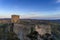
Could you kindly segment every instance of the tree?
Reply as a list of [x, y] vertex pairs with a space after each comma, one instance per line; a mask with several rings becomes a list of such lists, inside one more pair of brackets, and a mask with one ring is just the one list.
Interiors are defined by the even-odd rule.
[[26, 36], [32, 40], [38, 40], [37, 37], [38, 37], [38, 33], [39, 32], [35, 31], [31, 33]]
[[14, 32], [10, 32], [9, 31], [7, 40], [20, 40]]

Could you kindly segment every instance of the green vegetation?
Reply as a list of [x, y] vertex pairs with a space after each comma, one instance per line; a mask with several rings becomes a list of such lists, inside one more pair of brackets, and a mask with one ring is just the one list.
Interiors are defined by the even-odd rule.
[[0, 27], [4, 26], [8, 26], [8, 24], [0, 24]]
[[0, 40], [20, 40], [14, 32], [9, 32], [8, 30], [8, 26], [10, 25], [6, 24], [0, 24]]
[[4, 39], [3, 40], [7, 38], [5, 38], [7, 33], [6, 27], [9, 25], [5, 24], [0, 24], [0, 40]]
[[29, 40], [37, 40], [38, 32], [35, 31], [33, 27], [31, 27], [31, 30], [29, 34], [27, 34], [27, 37], [31, 39]]
[[52, 27], [51, 26], [52, 33], [54, 36], [56, 40], [60, 40], [60, 24], [53, 24], [51, 25]]
[[9, 31], [7, 40], [20, 40], [14, 32], [10, 32]]
[[38, 32], [35, 31], [27, 35], [28, 38], [30, 38], [30, 40], [37, 40], [38, 36]]

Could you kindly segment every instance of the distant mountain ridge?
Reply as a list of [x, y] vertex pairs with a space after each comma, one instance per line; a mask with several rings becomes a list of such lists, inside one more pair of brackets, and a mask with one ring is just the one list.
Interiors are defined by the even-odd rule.
[[10, 20], [12, 18], [0, 18], [0, 20]]
[[[49, 20], [45, 19], [20, 19], [23, 20], [37, 20], [37, 21], [41, 20], [45, 21], [43, 20], [49, 21], [55, 23], [60, 23], [60, 19], [53, 19]], [[0, 20], [11, 20], [11, 18], [0, 18]]]

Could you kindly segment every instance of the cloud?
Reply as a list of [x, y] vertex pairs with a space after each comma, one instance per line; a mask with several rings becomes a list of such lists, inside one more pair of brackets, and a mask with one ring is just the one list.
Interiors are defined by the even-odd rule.
[[44, 12], [29, 12], [29, 13], [22, 15], [21, 14], [21, 18], [31, 18], [38, 17], [42, 17], [47, 15], [49, 15]]
[[60, 0], [56, 0], [56, 3], [60, 3]]
[[[56, 11], [52, 12], [47, 12], [49, 13], [45, 12], [30, 12], [29, 14], [21, 15], [21, 19], [22, 18], [28, 19], [26, 18], [31, 19], [60, 19], [60, 11]], [[51, 14], [50, 15], [50, 13], [51, 13]]]
[[44, 18], [42, 19], [47, 18], [53, 18], [51, 16], [55, 15], [53, 14], [52, 14], [45, 12], [30, 12], [27, 14], [21, 15], [21, 18], [26, 18], [31, 19], [29, 18], [35, 19], [37, 19]]

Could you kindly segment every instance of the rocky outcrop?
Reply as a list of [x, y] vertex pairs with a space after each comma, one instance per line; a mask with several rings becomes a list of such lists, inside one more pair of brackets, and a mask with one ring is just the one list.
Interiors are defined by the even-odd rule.
[[25, 36], [30, 32], [31, 29], [29, 28], [32, 26], [20, 24], [14, 24], [14, 32], [19, 36], [17, 37], [21, 39], [19, 40], [26, 40], [30, 39]]
[[[46, 34], [47, 33], [46, 30], [44, 30], [45, 31], [44, 35], [41, 36], [39, 33], [42, 33], [37, 31], [38, 34], [35, 34], [35, 32], [34, 31], [32, 31], [33, 33], [31, 33], [31, 27], [33, 27], [33, 25], [14, 24], [14, 31], [18, 35], [18, 38], [20, 38], [20, 40], [33, 40], [31, 38], [34, 38], [35, 39], [37, 37], [37, 40], [45, 40], [46, 39], [46, 40], [53, 40], [51, 34], [48, 33], [48, 34]], [[27, 35], [30, 35], [28, 38]], [[47, 35], [50, 35], [47, 37]], [[43, 26], [42, 28], [45, 27]], [[30, 37], [32, 37], [30, 38]], [[48, 26], [47, 27], [48, 27]], [[49, 26], [50, 27], [50, 26]], [[50, 32], [51, 32], [51, 31]]]

